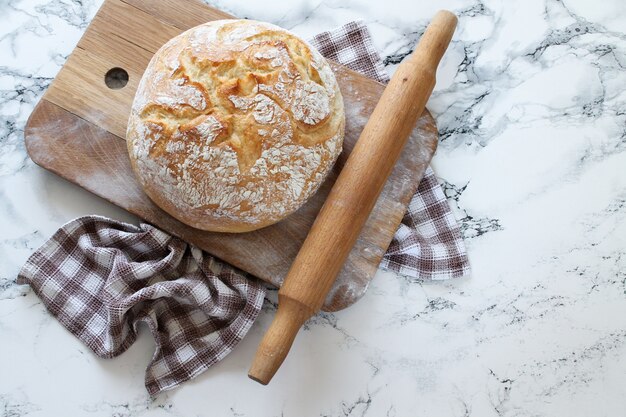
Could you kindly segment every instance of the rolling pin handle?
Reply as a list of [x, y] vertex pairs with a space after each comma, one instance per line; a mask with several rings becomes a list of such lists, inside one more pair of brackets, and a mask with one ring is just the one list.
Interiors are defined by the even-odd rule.
[[438, 11], [429, 24], [413, 52], [410, 56], [407, 61], [418, 64], [424, 69], [432, 70], [434, 75], [440, 62], [451, 40], [457, 25], [457, 17], [451, 12], [444, 10]]
[[288, 353], [299, 330], [302, 326], [314, 313], [311, 309], [298, 301], [279, 294], [279, 306], [276, 314], [269, 328], [261, 341], [252, 365], [248, 372], [248, 376], [255, 381], [265, 385], [267, 385], [281, 365]]

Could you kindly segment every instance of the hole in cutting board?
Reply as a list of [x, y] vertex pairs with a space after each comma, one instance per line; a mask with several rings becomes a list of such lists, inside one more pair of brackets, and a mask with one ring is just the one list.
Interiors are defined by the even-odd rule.
[[116, 67], [109, 70], [105, 75], [105, 84], [111, 89], [120, 89], [124, 87], [128, 82], [129, 76], [127, 71], [118, 67]]

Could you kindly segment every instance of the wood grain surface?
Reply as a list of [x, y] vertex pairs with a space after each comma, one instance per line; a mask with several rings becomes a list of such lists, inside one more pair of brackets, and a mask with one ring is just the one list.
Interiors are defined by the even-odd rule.
[[[344, 98], [347, 118], [344, 150], [329, 178], [305, 206], [281, 222], [258, 231], [242, 234], [211, 233], [194, 229], [179, 222], [158, 208], [144, 193], [132, 173], [124, 140], [127, 121], [136, 87], [151, 57], [163, 43], [187, 29], [207, 21], [232, 17], [195, 0], [106, 0], [69, 58], [30, 117], [25, 130], [26, 147], [34, 162], [169, 232], [176, 235], [239, 268], [276, 286], [280, 286], [334, 182], [382, 93], [385, 86], [331, 61]], [[323, 310], [334, 311], [347, 307], [364, 294], [397, 228], [435, 150], [437, 142], [437, 130], [432, 116], [426, 111], [421, 117], [334, 285], [325, 301]], [[120, 89], [111, 89], [104, 83], [104, 75], [114, 67], [124, 68], [129, 74], [128, 84]]]

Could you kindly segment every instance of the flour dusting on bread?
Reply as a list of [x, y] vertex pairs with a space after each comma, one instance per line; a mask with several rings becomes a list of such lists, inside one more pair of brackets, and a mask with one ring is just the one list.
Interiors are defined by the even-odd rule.
[[243, 20], [223, 20], [208, 23], [189, 30], [168, 42], [153, 57], [139, 85], [129, 120], [127, 139], [132, 165], [147, 194], [167, 212], [189, 225], [206, 230], [238, 232], [252, 230], [272, 224], [298, 209], [321, 185], [341, 151], [345, 118], [341, 94], [328, 63], [308, 44], [287, 31], [270, 24]]

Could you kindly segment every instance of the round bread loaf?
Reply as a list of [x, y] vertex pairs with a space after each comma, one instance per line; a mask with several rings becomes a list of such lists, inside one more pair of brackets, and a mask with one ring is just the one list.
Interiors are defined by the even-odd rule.
[[133, 103], [127, 131], [127, 143], [132, 166], [147, 195], [166, 212], [188, 225], [208, 231], [245, 232], [271, 225], [297, 210], [321, 185], [342, 149], [345, 119], [342, 97], [335, 78], [327, 62], [316, 50], [290, 32], [270, 24], [247, 20], [220, 20], [197, 26], [170, 40], [154, 55], [141, 80]]

